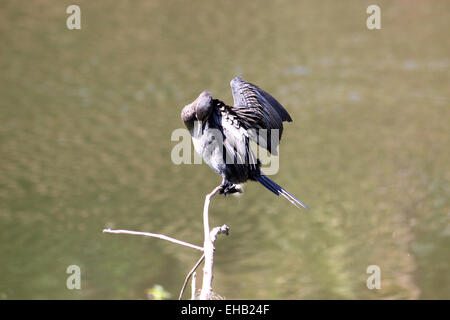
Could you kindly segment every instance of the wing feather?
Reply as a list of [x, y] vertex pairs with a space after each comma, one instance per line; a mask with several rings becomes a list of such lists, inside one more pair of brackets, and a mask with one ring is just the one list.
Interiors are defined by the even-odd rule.
[[[249, 131], [249, 137], [262, 147], [263, 147], [273, 154], [277, 154], [277, 147], [281, 138], [283, 130], [283, 121], [291, 122], [292, 120], [289, 114], [277, 100], [269, 94], [255, 85], [245, 81], [241, 77], [237, 77], [230, 81], [234, 102], [233, 111], [237, 116], [242, 126]], [[272, 129], [278, 129], [278, 136], [273, 133]], [[266, 132], [261, 132], [261, 129], [266, 129]]]

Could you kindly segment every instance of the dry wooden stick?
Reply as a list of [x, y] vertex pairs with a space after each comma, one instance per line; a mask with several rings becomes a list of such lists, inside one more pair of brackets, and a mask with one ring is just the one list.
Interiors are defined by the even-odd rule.
[[[127, 230], [119, 230], [103, 229], [104, 233], [137, 235], [157, 238], [202, 251], [204, 253], [191, 270], [186, 277], [179, 296], [180, 300], [187, 283], [192, 274], [195, 274], [195, 271], [204, 259], [204, 262], [202, 287], [199, 299], [202, 300], [210, 300], [212, 295], [213, 266], [214, 264], [214, 244], [219, 234], [224, 234], [228, 235], [229, 231], [228, 226], [224, 225], [220, 227], [216, 227], [210, 230], [209, 221], [209, 207], [211, 198], [219, 192], [223, 188], [219, 186], [205, 197], [203, 213], [204, 235], [204, 244], [203, 248], [199, 246], [164, 235], [146, 232], [142, 232]], [[192, 292], [191, 297], [195, 299], [195, 279], [192, 280]]]
[[105, 229], [104, 228], [103, 233], [124, 234], [138, 235], [150, 237], [153, 237], [165, 240], [181, 245], [203, 251], [202, 247], [179, 240], [160, 234], [151, 233], [126, 230], [117, 230]]

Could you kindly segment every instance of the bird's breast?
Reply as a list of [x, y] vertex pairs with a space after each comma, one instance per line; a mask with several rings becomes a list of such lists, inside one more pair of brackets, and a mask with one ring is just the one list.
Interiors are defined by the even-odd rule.
[[210, 128], [207, 124], [205, 128], [196, 134], [192, 135], [192, 139], [195, 151], [199, 154], [210, 167], [219, 174], [224, 171], [225, 165], [223, 155], [223, 137], [220, 130]]

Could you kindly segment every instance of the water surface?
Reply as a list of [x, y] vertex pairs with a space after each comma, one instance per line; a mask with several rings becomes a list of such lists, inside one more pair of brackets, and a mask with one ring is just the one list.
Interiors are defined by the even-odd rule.
[[[201, 213], [204, 195], [221, 181], [206, 165], [174, 165], [169, 157], [175, 143], [170, 140], [172, 131], [182, 126], [179, 110], [206, 89], [227, 103], [233, 102], [228, 82], [238, 74], [271, 92], [288, 110], [295, 122], [286, 125], [280, 149], [280, 171], [272, 178], [312, 208], [309, 212], [301, 211], [254, 183], [247, 183], [242, 197], [214, 198], [211, 209], [211, 225], [229, 225], [230, 235], [217, 240], [214, 290], [227, 299], [309, 299], [450, 298], [449, 270], [450, 158], [449, 52], [450, 6], [446, 1], [378, 1], [382, 11], [382, 30], [369, 31], [366, 27], [368, 1], [220, 1], [149, 1], [81, 2], [82, 30], [67, 31], [65, 10], [71, 1], [47, 1], [34, 2], [2, 1], [0, 13], [0, 153], [0, 299], [145, 299], [147, 290], [158, 284], [176, 298], [185, 276], [198, 258], [198, 252], [159, 240], [101, 233], [105, 227], [162, 233], [199, 245], [203, 242]], [[66, 267], [74, 264], [81, 267], [82, 290], [66, 289]], [[370, 264], [381, 267], [381, 290], [368, 290], [366, 269]]]

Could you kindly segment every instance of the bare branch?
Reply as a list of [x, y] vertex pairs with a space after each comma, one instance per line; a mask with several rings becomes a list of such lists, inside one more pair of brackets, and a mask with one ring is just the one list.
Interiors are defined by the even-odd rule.
[[192, 274], [196, 272], [195, 271], [204, 259], [205, 255], [203, 254], [191, 270], [187, 275], [184, 282], [181, 290], [179, 296], [179, 300], [181, 300], [183, 294], [188, 281]]
[[146, 232], [142, 232], [126, 230], [117, 230], [105, 229], [104, 228], [103, 233], [124, 234], [138, 235], [142, 236], [158, 238], [164, 240], [165, 240], [181, 245], [203, 251], [202, 247], [169, 237], [161, 234], [150, 233]]
[[196, 296], [196, 273], [195, 270], [192, 276], [191, 289], [191, 300], [195, 300]]
[[210, 300], [212, 295], [213, 266], [214, 264], [214, 244], [219, 234], [224, 234], [228, 235], [229, 231], [228, 226], [224, 225], [220, 227], [216, 227], [210, 230], [209, 219], [209, 207], [211, 198], [219, 192], [222, 187], [218, 186], [210, 193], [205, 198], [203, 213], [204, 233], [204, 246], [203, 248], [199, 246], [160, 234], [127, 230], [118, 230], [104, 229], [102, 233], [123, 234], [137, 235], [157, 238], [202, 251], [203, 254], [191, 270], [186, 277], [179, 296], [180, 301], [186, 286], [191, 276], [194, 274], [191, 285], [192, 287], [191, 298], [195, 300], [196, 290], [196, 275], [195, 271], [204, 260], [203, 277], [202, 287], [199, 299], [202, 300]]
[[[210, 194], [208, 194], [205, 198], [203, 214], [204, 230], [204, 246], [203, 246], [205, 258], [202, 287], [199, 299], [202, 300], [210, 300], [212, 291], [213, 270], [214, 258], [214, 244], [211, 238], [209, 223], [209, 208], [210, 200], [221, 188], [221, 186], [217, 186]], [[214, 241], [218, 232], [218, 230], [214, 235]]]
[[211, 230], [210, 234], [210, 238], [213, 243], [216, 241], [217, 235], [222, 234], [229, 235], [229, 228], [228, 226], [224, 224], [224, 225], [220, 227], [216, 227]]

